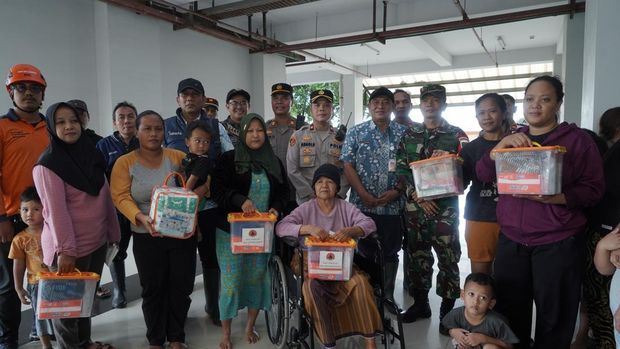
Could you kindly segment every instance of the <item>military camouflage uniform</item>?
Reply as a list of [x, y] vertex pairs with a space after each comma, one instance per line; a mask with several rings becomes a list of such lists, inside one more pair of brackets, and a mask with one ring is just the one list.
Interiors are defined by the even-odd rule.
[[422, 124], [416, 123], [405, 132], [398, 147], [397, 156], [397, 168], [398, 174], [404, 177], [408, 183], [406, 212], [408, 245], [406, 249], [409, 261], [409, 267], [407, 273], [413, 289], [430, 290], [432, 283], [432, 278], [434, 259], [430, 248], [434, 248], [438, 258], [437, 294], [443, 298], [457, 299], [460, 294], [460, 285], [458, 263], [461, 253], [458, 230], [459, 219], [458, 202], [457, 196], [433, 200], [439, 208], [439, 213], [432, 217], [427, 216], [419, 205], [410, 199], [410, 193], [415, 190], [412, 173], [409, 166], [410, 162], [430, 158], [434, 150], [441, 150], [453, 153], [458, 153], [464, 144], [468, 142], [468, 136], [459, 128], [451, 125], [442, 119], [440, 126], [435, 129], [428, 129]]
[[295, 187], [297, 199], [297, 203], [300, 204], [312, 198], [314, 194], [314, 190], [311, 186], [313, 176], [316, 169], [323, 164], [328, 163], [336, 165], [341, 171], [341, 189], [338, 194], [340, 197], [345, 198], [350, 186], [342, 172], [343, 168], [343, 163], [340, 158], [343, 143], [335, 139], [336, 129], [330, 126], [326, 132], [317, 131], [313, 125], [307, 125], [302, 127], [291, 136], [287, 156], [287, 170], [289, 179]]

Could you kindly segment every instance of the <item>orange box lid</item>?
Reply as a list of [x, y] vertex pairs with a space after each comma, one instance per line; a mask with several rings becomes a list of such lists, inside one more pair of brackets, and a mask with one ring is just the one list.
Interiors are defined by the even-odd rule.
[[242, 212], [237, 212], [233, 213], [229, 213], [227, 217], [228, 222], [233, 223], [231, 222], [250, 221], [265, 221], [275, 222], [277, 219], [276, 215], [268, 212], [264, 213], [259, 213], [259, 212], [251, 214], [246, 214]]
[[457, 160], [462, 161], [462, 160], [458, 155], [454, 154], [446, 154], [448, 155], [444, 155], [416, 161], [410, 163], [409, 165], [410, 167], [415, 166], [421, 165], [425, 163], [437, 162], [439, 160], [449, 160], [447, 159], [453, 160]]
[[331, 238], [324, 241], [322, 241], [317, 238], [313, 236], [307, 236], [305, 239], [305, 245], [308, 246], [331, 247], [342, 247], [355, 248], [357, 243], [354, 239], [350, 239], [344, 242], [337, 241]]
[[528, 147], [508, 148], [492, 150], [492, 152], [502, 153], [507, 152], [514, 152], [535, 151], [549, 151], [566, 152], [566, 148], [562, 146], [536, 146], [532, 147]]
[[100, 280], [100, 275], [96, 273], [90, 272], [81, 272], [78, 271], [74, 272], [67, 273], [47, 272], [37, 272], [37, 280], [67, 280], [71, 279], [72, 280], [78, 279], [89, 280]]

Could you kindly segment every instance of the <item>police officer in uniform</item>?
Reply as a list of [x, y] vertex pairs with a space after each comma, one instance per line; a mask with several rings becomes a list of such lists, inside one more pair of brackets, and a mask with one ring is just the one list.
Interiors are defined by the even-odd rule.
[[[313, 120], [312, 124], [303, 126], [290, 137], [286, 160], [288, 176], [296, 191], [296, 200], [299, 205], [315, 196], [311, 186], [313, 174], [317, 168], [326, 163], [335, 164], [342, 172], [343, 164], [340, 158], [344, 137], [336, 137], [338, 131], [330, 125], [330, 121], [333, 110], [333, 93], [328, 90], [317, 90], [310, 93], [311, 109]], [[341, 175], [341, 189], [338, 194], [341, 198], [345, 198], [350, 186], [345, 177]]]
[[217, 119], [218, 115], [219, 108], [219, 104], [218, 100], [212, 97], [205, 97], [205, 101], [204, 103], [203, 110], [208, 118], [211, 119]]
[[[274, 114], [274, 118], [266, 122], [267, 128], [266, 133], [275, 154], [282, 162], [286, 169], [286, 157], [290, 138], [294, 132], [304, 125], [303, 116], [296, 118], [290, 115], [290, 111], [292, 100], [292, 86], [285, 83], [278, 83], [271, 86], [271, 104]], [[295, 198], [295, 191], [291, 189], [291, 194], [287, 205], [284, 210], [285, 215], [291, 212], [297, 206]], [[292, 187], [291, 182], [288, 186]]]

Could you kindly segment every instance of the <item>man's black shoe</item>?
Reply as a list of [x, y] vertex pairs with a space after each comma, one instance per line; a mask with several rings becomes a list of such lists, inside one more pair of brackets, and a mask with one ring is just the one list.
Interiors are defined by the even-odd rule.
[[414, 322], [418, 319], [425, 318], [431, 318], [431, 311], [430, 306], [428, 302], [422, 303], [416, 302], [411, 306], [404, 312], [402, 314], [402, 323], [410, 323]]

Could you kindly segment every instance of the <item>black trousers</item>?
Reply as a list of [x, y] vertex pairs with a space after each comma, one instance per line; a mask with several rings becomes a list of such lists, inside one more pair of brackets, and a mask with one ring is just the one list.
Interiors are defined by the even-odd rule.
[[555, 243], [537, 246], [526, 246], [515, 242], [500, 234], [494, 266], [494, 273], [497, 291], [497, 305], [495, 309], [508, 318], [510, 326], [521, 341], [515, 348], [529, 348], [532, 320], [532, 302], [536, 304], [535, 348], [569, 349], [572, 339], [580, 298], [585, 252], [585, 241], [583, 233]]
[[132, 235], [131, 226], [130, 222], [124, 215], [117, 211], [117, 217], [119, 222], [121, 237], [119, 244], [119, 250], [117, 254], [114, 259], [114, 261], [124, 261], [127, 257], [127, 251], [130, 240]]
[[190, 296], [193, 290], [196, 268], [196, 236], [185, 240], [179, 239], [154, 237], [145, 233], [134, 233], [133, 251], [142, 289], [142, 308], [147, 330], [146, 336], [151, 346], [162, 346], [166, 341], [173, 342], [185, 342], [185, 334], [184, 327], [191, 301]]
[[218, 217], [218, 209], [201, 210], [198, 214], [198, 223], [202, 236], [202, 240], [197, 243], [198, 250], [203, 271], [204, 274], [207, 269], [219, 268], [216, 253], [216, 240], [215, 235], [216, 225], [216, 221]]
[[[377, 233], [382, 244], [384, 255], [384, 259], [386, 263], [399, 263], [398, 253], [402, 249], [403, 229], [402, 219], [400, 215], [379, 215], [368, 213], [363, 213], [373, 219], [377, 227]], [[377, 248], [371, 243], [362, 239], [359, 240], [358, 247], [361, 253], [366, 256], [374, 256], [373, 250]]]
[[[19, 327], [21, 320], [21, 303], [14, 289], [13, 268], [13, 260], [8, 258], [11, 242], [0, 243], [0, 349], [16, 349], [18, 341]], [[9, 218], [13, 225], [15, 235], [26, 227], [21, 221], [18, 214]]]

